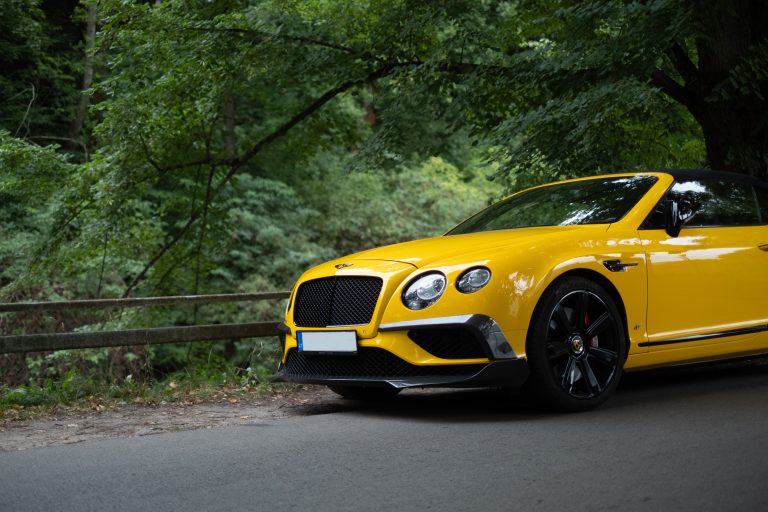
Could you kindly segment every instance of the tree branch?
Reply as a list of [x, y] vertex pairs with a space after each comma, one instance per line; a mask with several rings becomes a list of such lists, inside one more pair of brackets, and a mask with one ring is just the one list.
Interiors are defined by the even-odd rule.
[[651, 83], [661, 89], [666, 94], [673, 99], [686, 107], [690, 110], [694, 107], [694, 99], [691, 94], [687, 89], [661, 70], [657, 68], [651, 72]]
[[[213, 201], [223, 188], [236, 174], [243, 167], [266, 147], [287, 134], [290, 130], [315, 113], [337, 96], [356, 86], [372, 82], [389, 75], [399, 68], [423, 66], [430, 63], [421, 61], [411, 61], [388, 64], [370, 73], [365, 77], [346, 81], [328, 90], [306, 107], [276, 129], [256, 142], [249, 150], [233, 160], [227, 161], [201, 161], [165, 167], [164, 170], [192, 165], [208, 164], [212, 165], [223, 164], [229, 165], [230, 169], [226, 174], [216, 185], [210, 193], [209, 201]], [[146, 276], [149, 271], [175, 244], [179, 242], [205, 211], [202, 207], [192, 211], [187, 222], [172, 238], [165, 243], [157, 254], [149, 261], [138, 275], [133, 279], [122, 296], [127, 297], [130, 293]], [[442, 72], [457, 73], [495, 72], [506, 73], [512, 72], [511, 68], [498, 66], [469, 63], [445, 63], [436, 65], [435, 69]]]
[[156, 171], [158, 175], [162, 175], [167, 169], [161, 168], [160, 166], [152, 156], [148, 146], [144, 138], [141, 134], [138, 134], [138, 137], [144, 151], [144, 155], [148, 162]]
[[[213, 200], [240, 169], [244, 166], [263, 149], [278, 139], [284, 136], [294, 127], [313, 114], [338, 95], [357, 85], [366, 83], [383, 77], [391, 73], [397, 66], [389, 65], [372, 72], [364, 78], [347, 81], [329, 90], [275, 130], [258, 141], [245, 153], [230, 163], [230, 169], [210, 193], [209, 201]], [[132, 280], [122, 296], [127, 297], [131, 292], [146, 276], [149, 271], [174, 245], [180, 241], [194, 224], [203, 214], [204, 208], [196, 208], [191, 212], [187, 221], [177, 233], [163, 245], [157, 253]]]
[[687, 52], [679, 43], [675, 42], [670, 49], [668, 49], [666, 53], [675, 67], [676, 69], [687, 85], [696, 82], [699, 77], [699, 70], [690, 58]]
[[231, 33], [275, 39], [286, 41], [297, 42], [334, 50], [354, 55], [364, 55], [355, 50], [345, 46], [325, 41], [302, 36], [298, 36], [287, 34], [273, 33], [265, 31], [232, 27], [210, 26], [201, 25], [203, 26], [187, 26], [181, 27], [185, 30], [226, 33]]
[[231, 170], [223, 179], [219, 186], [230, 179], [237, 171], [265, 147], [286, 134], [294, 127], [308, 117], [317, 111], [332, 99], [353, 87], [359, 85], [374, 81], [391, 73], [398, 66], [394, 65], [387, 65], [369, 74], [366, 78], [349, 80], [327, 91], [308, 106], [274, 131], [260, 140], [255, 144], [245, 153], [233, 161]]
[[135, 287], [143, 280], [150, 269], [181, 239], [202, 214], [202, 209], [196, 209], [191, 214], [188, 220], [185, 224], [171, 239], [166, 242], [160, 250], [145, 266], [139, 274], [137, 274], [128, 286], [122, 296], [123, 298], [127, 298]]
[[[203, 165], [230, 166], [236, 171], [266, 146], [285, 135], [292, 128], [311, 115], [332, 99], [355, 86], [371, 82], [390, 74], [396, 69], [432, 65], [429, 61], [402, 61], [387, 64], [363, 78], [345, 82], [334, 88], [329, 90], [304, 109], [274, 131], [261, 139], [245, 153], [236, 158], [222, 159], [205, 158], [186, 162], [163, 166], [151, 158], [150, 154], [145, 150], [149, 162], [156, 170], [164, 172], [191, 167]], [[440, 72], [460, 74], [481, 73], [513, 74], [515, 69], [503, 66], [460, 62], [449, 62], [445, 63], [435, 63], [433, 69]], [[228, 181], [230, 177], [228, 174], [223, 181]]]
[[[491, 73], [501, 75], [514, 74], [515, 70], [509, 67], [489, 64], [479, 64], [467, 62], [447, 62], [445, 63], [441, 63], [435, 66], [436, 70], [441, 72], [459, 74], [484, 73]], [[419, 66], [428, 64], [424, 62], [414, 62], [410, 65]]]

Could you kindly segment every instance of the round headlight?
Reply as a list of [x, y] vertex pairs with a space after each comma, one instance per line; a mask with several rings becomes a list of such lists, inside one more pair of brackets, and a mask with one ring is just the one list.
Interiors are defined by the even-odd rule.
[[410, 309], [417, 310], [423, 309], [435, 303], [442, 295], [446, 286], [446, 278], [442, 274], [436, 273], [432, 273], [421, 276], [408, 285], [403, 294], [402, 298], [404, 305]]
[[456, 283], [457, 289], [463, 293], [470, 293], [475, 292], [487, 285], [491, 277], [491, 273], [489, 269], [482, 267], [466, 270], [459, 278]]

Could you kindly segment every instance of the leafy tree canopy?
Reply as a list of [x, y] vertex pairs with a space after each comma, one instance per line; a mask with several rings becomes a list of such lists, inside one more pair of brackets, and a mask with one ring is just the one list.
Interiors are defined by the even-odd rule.
[[[4, 0], [0, 24], [0, 297], [13, 299], [255, 291], [287, 287], [299, 273], [315, 262], [375, 245], [440, 234], [503, 193], [554, 179], [622, 170], [705, 166], [768, 177], [768, 8], [760, 0], [356, 0]], [[68, 368], [99, 366], [113, 378], [141, 371], [135, 353], [96, 351], [86, 356], [61, 354], [23, 361], [0, 358], [0, 372], [8, 382], [72, 374]], [[264, 305], [131, 313], [110, 320], [117, 326], [274, 318], [275, 307]], [[168, 346], [152, 349], [153, 370], [159, 372], [185, 367], [198, 351]], [[7, 333], [52, 326], [52, 318], [0, 318], [0, 331]], [[78, 317], [55, 320], [56, 328], [82, 326], [98, 320]], [[199, 359], [210, 362], [213, 348], [200, 349]]]
[[[500, 191], [477, 178], [489, 174], [508, 191], [546, 180], [618, 170], [708, 165], [766, 177], [766, 9], [757, 1], [651, 0], [639, 1], [452, 0], [440, 3], [410, 0], [325, 1], [321, 0], [141, 1], [100, 0], [98, 6], [97, 65], [90, 126], [81, 143], [90, 149], [79, 166], [67, 161], [67, 180], [51, 192], [49, 223], [40, 231], [31, 269], [40, 277], [51, 267], [77, 275], [99, 275], [91, 281], [128, 295], [140, 287], [160, 293], [226, 288], [259, 270], [282, 286], [311, 261], [374, 244], [441, 232], [468, 212], [450, 207], [459, 192], [473, 199], [466, 204], [475, 209]], [[8, 14], [26, 27], [23, 33], [9, 31], [2, 42], [19, 55], [4, 83], [17, 89], [55, 56], [51, 13], [32, 0], [16, 0]], [[7, 102], [4, 126], [13, 136], [25, 106]], [[49, 121], [37, 117], [37, 136], [67, 123], [57, 110]], [[85, 2], [69, 23], [82, 24]], [[71, 61], [59, 69], [79, 70]]]

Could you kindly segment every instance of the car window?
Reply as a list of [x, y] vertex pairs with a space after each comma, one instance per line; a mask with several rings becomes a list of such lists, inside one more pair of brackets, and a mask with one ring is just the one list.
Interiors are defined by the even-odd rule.
[[754, 187], [750, 184], [719, 180], [698, 179], [682, 181], [674, 184], [663, 199], [659, 202], [643, 224], [642, 229], [661, 229], [665, 227], [664, 209], [666, 198], [673, 198], [678, 202], [680, 211], [684, 218], [684, 227], [721, 227], [757, 225], [767, 220], [759, 213]]
[[678, 200], [682, 214], [686, 217], [685, 226], [692, 227], [705, 227], [755, 225], [760, 223], [754, 193], [751, 185], [722, 181], [693, 180], [674, 184], [668, 195]]
[[625, 177], [599, 178], [551, 185], [525, 191], [493, 205], [477, 214], [450, 231], [449, 235], [534, 226], [551, 226], [581, 224], [598, 224], [615, 222], [623, 217], [656, 182], [658, 178], [651, 176], [630, 176]]

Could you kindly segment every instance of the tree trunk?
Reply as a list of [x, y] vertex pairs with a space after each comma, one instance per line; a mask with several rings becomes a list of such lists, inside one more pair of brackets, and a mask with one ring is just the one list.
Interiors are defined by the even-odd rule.
[[226, 155], [229, 160], [234, 160], [237, 155], [236, 135], [235, 131], [236, 127], [236, 111], [235, 98], [231, 91], [227, 89], [224, 94], [224, 132]]
[[76, 147], [81, 135], [90, 102], [90, 97], [86, 92], [91, 86], [93, 81], [94, 67], [94, 57], [93, 52], [95, 39], [97, 18], [97, 6], [94, 2], [87, 5], [87, 12], [85, 42], [85, 53], [83, 77], [81, 87], [81, 92], [75, 116], [71, 123], [69, 137], [71, 141], [72, 148]]
[[[762, 77], [763, 83], [752, 83], [753, 89], [745, 89], [739, 85], [738, 73], [747, 73], [746, 69], [737, 68], [751, 58], [755, 58], [758, 45], [767, 43], [768, 31], [768, 10], [762, 0], [732, 0], [719, 2], [713, 7], [705, 7], [708, 3], [702, 2], [701, 12], [706, 16], [701, 35], [696, 42], [699, 62], [699, 93], [691, 111], [702, 126], [710, 166], [757, 176], [768, 177], [768, 100], [764, 94], [768, 84], [759, 72], [756, 78], [748, 75], [742, 79], [759, 81]], [[761, 62], [763, 73], [768, 69], [768, 62]], [[761, 99], [759, 92], [760, 88], [764, 92]]]
[[682, 84], [676, 82], [659, 70], [655, 71], [652, 81], [671, 97], [688, 108], [701, 127], [706, 145], [707, 163], [713, 169], [729, 170], [768, 179], [768, 61], [768, 5], [762, 0], [733, 0], [727, 1], [695, 0], [699, 36], [696, 40], [697, 62], [690, 58], [680, 44], [669, 50], [668, 55], [682, 79]]

